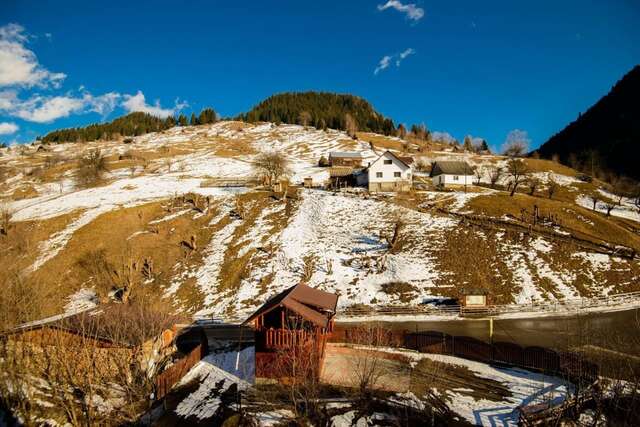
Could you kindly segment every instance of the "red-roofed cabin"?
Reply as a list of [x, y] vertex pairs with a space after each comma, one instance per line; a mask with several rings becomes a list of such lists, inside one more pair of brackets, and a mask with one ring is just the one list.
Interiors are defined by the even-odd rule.
[[297, 366], [308, 365], [310, 374], [319, 376], [327, 340], [333, 329], [338, 296], [302, 284], [298, 284], [271, 298], [243, 323], [253, 325], [255, 330], [256, 378], [277, 378], [288, 377], [295, 374], [288, 373], [291, 358], [298, 358], [296, 362]]

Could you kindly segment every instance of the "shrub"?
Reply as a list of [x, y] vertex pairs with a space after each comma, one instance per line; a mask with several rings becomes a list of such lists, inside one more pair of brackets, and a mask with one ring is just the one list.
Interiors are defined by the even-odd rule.
[[79, 160], [76, 175], [76, 179], [78, 184], [84, 187], [89, 187], [94, 186], [102, 182], [104, 178], [104, 174], [108, 171], [108, 164], [106, 158], [99, 149], [91, 151]]

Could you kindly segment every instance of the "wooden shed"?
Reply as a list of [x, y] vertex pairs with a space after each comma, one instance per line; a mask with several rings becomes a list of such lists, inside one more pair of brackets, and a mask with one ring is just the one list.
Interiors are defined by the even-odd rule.
[[306, 375], [319, 376], [324, 358], [324, 353], [327, 340], [332, 332], [338, 297], [337, 295], [316, 289], [303, 284], [298, 284], [272, 297], [243, 323], [251, 324], [255, 330], [256, 378], [265, 378], [280, 379], [300, 374], [291, 371], [290, 361], [294, 358], [299, 370], [302, 365], [307, 367]]
[[362, 166], [362, 162], [363, 160], [361, 152], [343, 152], [335, 151], [329, 153], [329, 165], [333, 167], [339, 166], [360, 167]]

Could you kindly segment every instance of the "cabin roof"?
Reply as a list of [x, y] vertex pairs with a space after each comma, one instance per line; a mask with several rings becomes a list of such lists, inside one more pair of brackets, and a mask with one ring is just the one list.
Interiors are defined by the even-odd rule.
[[463, 161], [436, 161], [432, 168], [431, 176], [436, 176], [444, 174], [449, 175], [473, 175], [473, 170], [467, 162]]
[[329, 321], [336, 311], [338, 295], [313, 288], [303, 284], [298, 284], [272, 297], [249, 317], [245, 320], [245, 324], [266, 313], [280, 306], [283, 306], [295, 312], [305, 319], [321, 327], [327, 327]]
[[335, 151], [329, 152], [329, 156], [333, 158], [357, 158], [361, 159], [363, 155], [359, 152], [336, 151]]

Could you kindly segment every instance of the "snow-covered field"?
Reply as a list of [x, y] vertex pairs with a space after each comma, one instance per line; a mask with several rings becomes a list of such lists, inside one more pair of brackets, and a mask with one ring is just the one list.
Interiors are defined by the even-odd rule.
[[[250, 224], [237, 220], [225, 222], [202, 248], [203, 262], [185, 271], [179, 271], [160, 292], [165, 298], [172, 299], [187, 280], [195, 279], [197, 288], [203, 296], [197, 315], [244, 317], [269, 296], [303, 280], [314, 286], [340, 294], [340, 306], [402, 304], [418, 305], [426, 298], [441, 296], [452, 287], [470, 285], [465, 282], [442, 285], [453, 272], [444, 268], [436, 253], [446, 244], [449, 235], [462, 227], [454, 217], [402, 208], [389, 199], [367, 198], [357, 194], [333, 193], [317, 190], [304, 190], [294, 208], [285, 212], [285, 204], [273, 201]], [[207, 181], [218, 178], [247, 179], [253, 175], [252, 160], [260, 151], [277, 151], [288, 156], [293, 183], [312, 176], [318, 184], [327, 179], [328, 170], [317, 166], [319, 158], [334, 150], [359, 150], [368, 162], [376, 157], [369, 143], [354, 140], [338, 130], [321, 131], [296, 125], [250, 124], [220, 122], [212, 125], [171, 129], [138, 137], [129, 146], [115, 141], [53, 145], [51, 152], [69, 159], [97, 146], [107, 155], [121, 155], [130, 150], [149, 153], [173, 149], [180, 153], [171, 156], [171, 165], [163, 157], [155, 158], [145, 170], [116, 169], [111, 171], [106, 185], [85, 189], [76, 188], [73, 183], [73, 172], [68, 170], [52, 182], [38, 183], [22, 172], [5, 181], [2, 194], [5, 199], [25, 181], [31, 182], [37, 196], [6, 202], [14, 221], [46, 220], [63, 215], [73, 215], [68, 224], [36, 245], [37, 255], [26, 271], [37, 271], [61, 253], [78, 230], [90, 224], [101, 215], [122, 207], [133, 207], [187, 193], [195, 193], [212, 198], [219, 209], [208, 225], [212, 227], [228, 219], [234, 209], [232, 196], [248, 189], [208, 187]], [[631, 271], [633, 262], [604, 255], [578, 251], [570, 257], [582, 268], [566, 267], [553, 260], [560, 252], [553, 243], [540, 237], [527, 244], [510, 241], [498, 233], [495, 238], [500, 252], [495, 255], [511, 272], [507, 289], [517, 303], [563, 300], [580, 296], [576, 280], [602, 295], [617, 292], [614, 285], [603, 285], [602, 275], [610, 270]], [[453, 211], [465, 213], [474, 197], [492, 195], [496, 190], [483, 189], [471, 192], [422, 192], [423, 207], [437, 201]], [[230, 246], [238, 250], [234, 257], [250, 256], [247, 270], [233, 287], [220, 288]], [[480, 167], [504, 166], [505, 158], [444, 152], [435, 153], [429, 159], [464, 159]], [[404, 241], [400, 250], [390, 252], [387, 243], [397, 217], [406, 222]], [[549, 171], [534, 174], [544, 184], [550, 181], [569, 187], [577, 183], [576, 178]], [[24, 166], [25, 157], [14, 149], [6, 152], [1, 161], [6, 165]], [[629, 199], [611, 213], [640, 221]], [[413, 290], [402, 296], [383, 288], [392, 284], [407, 284]], [[152, 225], [190, 214], [187, 209], [153, 220]], [[274, 217], [285, 217], [282, 228], [274, 226]], [[130, 235], [129, 240], [148, 231], [140, 230]], [[586, 205], [586, 199], [578, 194], [578, 204]], [[265, 286], [259, 286], [265, 276], [269, 278]]]

